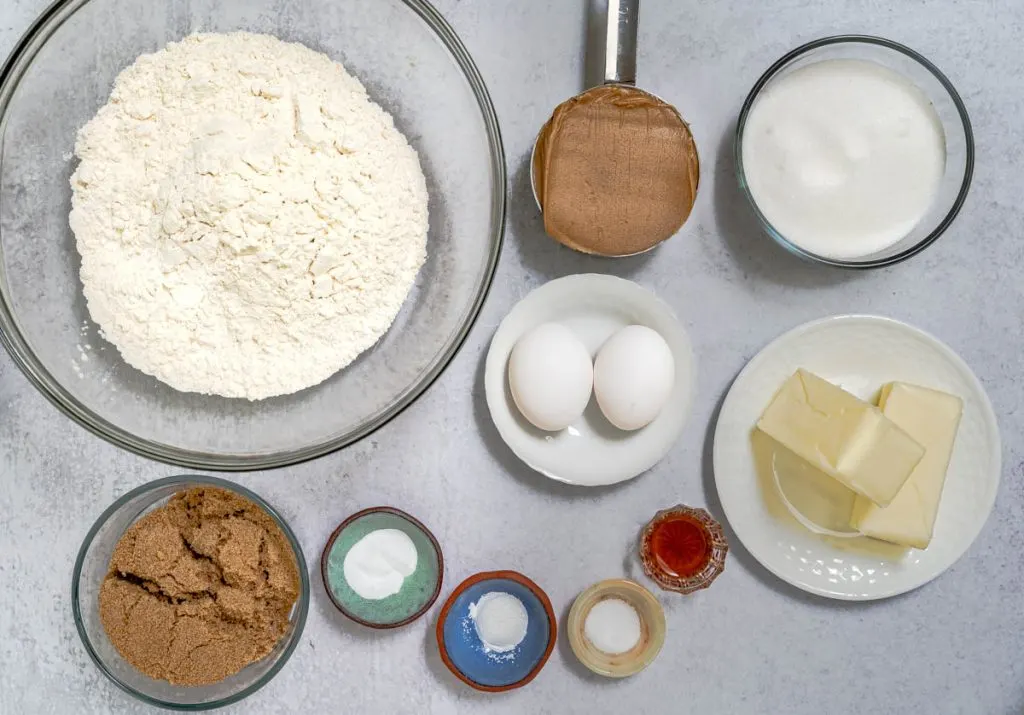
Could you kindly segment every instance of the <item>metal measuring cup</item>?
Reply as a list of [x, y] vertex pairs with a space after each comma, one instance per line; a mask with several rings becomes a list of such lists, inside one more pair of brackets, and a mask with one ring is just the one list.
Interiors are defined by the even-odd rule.
[[[653, 98], [665, 104], [669, 104], [660, 98], [635, 86], [636, 72], [637, 32], [639, 15], [639, 0], [609, 0], [604, 37], [604, 78], [602, 84], [587, 89], [575, 96], [581, 97], [599, 88], [614, 85], [635, 93]], [[544, 130], [542, 129], [534, 143], [530, 160], [531, 167], [530, 174], [532, 194], [538, 207], [543, 213], [543, 208], [538, 187], [538, 165], [537, 148]], [[680, 117], [680, 125], [692, 141], [692, 135], [686, 123]], [[645, 252], [659, 244], [655, 244], [638, 253]]]

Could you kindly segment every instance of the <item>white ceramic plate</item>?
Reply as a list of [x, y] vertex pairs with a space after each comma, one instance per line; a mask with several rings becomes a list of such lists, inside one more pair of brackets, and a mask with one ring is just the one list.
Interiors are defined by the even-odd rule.
[[[880, 599], [909, 591], [937, 577], [962, 556], [980, 532], [993, 507], [1001, 472], [1001, 445], [995, 415], [982, 386], [968, 366], [952, 350], [928, 334], [892, 319], [867, 316], [839, 316], [805, 324], [778, 338], [752, 359], [734, 382], [723, 405], [715, 431], [713, 460], [717, 488], [729, 523], [748, 551], [772, 573], [801, 589], [827, 597], [850, 600]], [[764, 462], [770, 462], [771, 444], [763, 435], [753, 433], [754, 425], [782, 383], [801, 366], [865, 399], [871, 399], [886, 381], [903, 381], [945, 391], [962, 397], [964, 408], [932, 541], [927, 550], [904, 549], [866, 538], [836, 539], [813, 534], [798, 523], [782, 505]]]
[[[500, 435], [518, 457], [535, 470], [557, 481], [586, 486], [606, 485], [627, 480], [647, 470], [664, 457], [679, 436], [691, 407], [695, 367], [690, 339], [668, 305], [646, 289], [630, 281], [606, 275], [584, 274], [556, 279], [534, 290], [514, 307], [499, 326], [491, 342], [485, 366], [485, 390], [489, 411]], [[594, 357], [601, 345], [619, 329], [634, 324], [646, 325], [661, 334], [671, 349], [675, 359], [676, 375], [673, 391], [661, 414], [649, 425], [634, 432], [621, 431], [606, 421], [593, 396], [583, 416], [561, 433], [549, 433], [536, 429], [521, 416], [508, 390], [507, 365], [512, 348], [525, 332], [544, 322], [559, 322], [574, 331]]]

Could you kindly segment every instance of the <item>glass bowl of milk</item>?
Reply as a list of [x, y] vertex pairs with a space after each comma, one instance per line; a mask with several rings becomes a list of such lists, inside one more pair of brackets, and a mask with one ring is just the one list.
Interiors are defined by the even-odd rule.
[[880, 267], [903, 261], [933, 243], [953, 221], [967, 197], [974, 166], [974, 138], [966, 109], [954, 86], [936, 66], [912, 49], [883, 38], [847, 35], [820, 39], [796, 48], [775, 62], [753, 86], [740, 112], [735, 143], [738, 179], [766, 231], [783, 247], [803, 258], [834, 266], [852, 268]]

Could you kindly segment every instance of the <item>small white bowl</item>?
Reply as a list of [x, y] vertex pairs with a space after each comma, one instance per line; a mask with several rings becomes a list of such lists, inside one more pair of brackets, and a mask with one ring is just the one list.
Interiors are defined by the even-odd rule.
[[[485, 387], [488, 409], [500, 435], [518, 457], [535, 470], [555, 480], [583, 486], [607, 485], [627, 480], [650, 468], [665, 456], [683, 429], [691, 407], [695, 372], [695, 362], [689, 337], [669, 306], [646, 289], [630, 281], [606, 275], [582, 274], [554, 280], [536, 289], [516, 305], [499, 326], [491, 342], [485, 366]], [[603, 416], [593, 397], [582, 416], [561, 432], [543, 432], [526, 421], [515, 405], [508, 386], [507, 367], [512, 348], [525, 332], [544, 322], [560, 322], [574, 331], [594, 357], [603, 343], [621, 328], [639, 323], [660, 332], [672, 351], [676, 369], [674, 387], [661, 413], [650, 425], [631, 433], [617, 429]]]

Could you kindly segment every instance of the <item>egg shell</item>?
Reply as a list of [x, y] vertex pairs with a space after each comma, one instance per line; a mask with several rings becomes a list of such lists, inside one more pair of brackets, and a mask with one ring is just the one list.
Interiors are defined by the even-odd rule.
[[525, 333], [517, 342], [511, 353], [508, 368], [509, 387], [514, 401], [520, 412], [532, 424], [544, 431], [559, 431], [566, 428], [582, 415], [590, 399], [593, 386], [593, 365], [589, 351], [578, 337], [563, 325], [556, 323], [544, 323]]
[[668, 400], [675, 382], [675, 364], [671, 349], [661, 335], [652, 329], [641, 325], [632, 325], [618, 331], [602, 345], [594, 364], [594, 393], [603, 414], [614, 426], [626, 431], [641, 429], [655, 420]]

